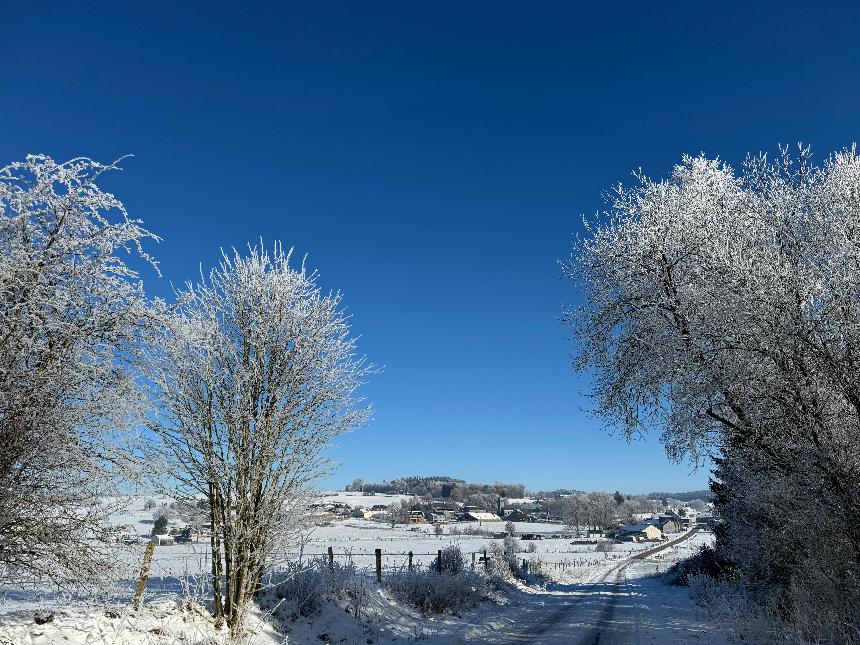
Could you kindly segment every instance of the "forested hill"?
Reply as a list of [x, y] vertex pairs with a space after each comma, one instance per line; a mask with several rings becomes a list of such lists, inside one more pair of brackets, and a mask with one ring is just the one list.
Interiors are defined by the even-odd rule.
[[464, 480], [446, 476], [413, 476], [396, 478], [390, 481], [378, 483], [365, 482], [360, 479], [355, 480], [352, 485], [348, 486], [348, 490], [359, 490], [372, 493], [405, 494], [445, 499], [450, 498], [455, 501], [463, 501], [475, 494], [486, 494], [511, 498], [521, 498], [525, 496], [525, 486], [521, 484], [497, 482], [491, 484], [471, 483]]
[[647, 494], [648, 499], [671, 499], [688, 502], [699, 499], [706, 501], [711, 501], [714, 496], [711, 490], [697, 490], [699, 491], [681, 492], [652, 492]]

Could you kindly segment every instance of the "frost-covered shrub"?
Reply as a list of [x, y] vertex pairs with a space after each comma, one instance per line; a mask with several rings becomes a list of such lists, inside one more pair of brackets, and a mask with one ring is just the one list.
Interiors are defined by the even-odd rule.
[[[771, 609], [757, 604], [739, 581], [719, 580], [706, 574], [689, 574], [687, 581], [692, 598], [701, 606], [706, 609], [711, 619], [718, 624], [731, 640], [754, 643], [769, 644], [774, 642], [805, 643], [809, 642], [798, 636], [797, 630], [777, 617]], [[839, 642], [847, 644], [853, 641], [845, 640]], [[812, 642], [830, 642], [825, 640]]]
[[687, 586], [691, 576], [706, 575], [716, 580], [727, 579], [734, 575], [735, 569], [729, 562], [719, 556], [715, 550], [709, 546], [702, 546], [697, 554], [676, 563], [662, 576], [665, 584], [677, 586]]
[[274, 616], [283, 620], [292, 620], [316, 614], [325, 602], [351, 596], [358, 581], [354, 564], [350, 562], [344, 564], [336, 562], [331, 566], [323, 557], [306, 562], [291, 562], [281, 570], [268, 576], [257, 598], [258, 605], [264, 610], [271, 611]]
[[503, 548], [506, 553], [510, 555], [515, 554], [521, 551], [521, 547], [520, 540], [516, 538], [509, 534], [504, 538], [503, 543]]
[[407, 570], [403, 569], [386, 577], [384, 584], [398, 602], [414, 607], [426, 614], [435, 613], [455, 613], [473, 608], [486, 597], [489, 591], [486, 579], [481, 575], [468, 571], [436, 573], [432, 570]]
[[848, 645], [860, 643], [860, 635], [850, 623], [836, 623], [829, 619], [830, 614], [826, 612], [811, 613], [809, 609], [817, 607], [818, 602], [805, 597], [805, 587], [797, 587], [790, 604], [786, 607], [784, 594], [775, 594], [763, 601], [760, 597], [751, 593], [740, 576], [719, 579], [708, 574], [690, 572], [686, 579], [693, 599], [708, 612], [710, 619], [719, 625], [732, 641], [767, 644], [778, 642], [806, 645], [813, 643], [824, 645]]
[[505, 545], [494, 541], [489, 548], [489, 556], [490, 560], [488, 568], [491, 574], [509, 580], [512, 574], [516, 575], [518, 569], [516, 555], [512, 550], [505, 549]]
[[[458, 545], [450, 545], [441, 551], [441, 569], [443, 573], [457, 574], [463, 572], [466, 568], [466, 559]], [[430, 568], [436, 568], [433, 564]]]

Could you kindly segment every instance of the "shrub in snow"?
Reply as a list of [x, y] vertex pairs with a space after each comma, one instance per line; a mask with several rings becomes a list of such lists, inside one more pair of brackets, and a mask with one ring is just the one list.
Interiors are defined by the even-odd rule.
[[[292, 562], [279, 571], [268, 576], [264, 582], [262, 590], [257, 594], [257, 603], [264, 610], [270, 611], [273, 616], [282, 620], [293, 620], [318, 613], [324, 602], [356, 596], [367, 597], [358, 587], [363, 585], [363, 580], [356, 576], [356, 570], [352, 561], [345, 564], [334, 562], [332, 566], [323, 558], [302, 562]], [[357, 605], [352, 613], [359, 614], [361, 609]]]
[[460, 548], [455, 545], [451, 545], [442, 550], [441, 557], [441, 569], [443, 573], [457, 574], [463, 572], [466, 568], [466, 559]]
[[385, 578], [384, 584], [398, 602], [417, 608], [426, 614], [435, 613], [455, 613], [473, 608], [487, 596], [489, 590], [486, 579], [478, 574], [468, 571], [435, 573], [435, 567], [427, 570], [401, 570], [393, 573]]
[[492, 575], [505, 579], [509, 579], [512, 574], [516, 575], [518, 567], [515, 554], [511, 551], [505, 549], [505, 545], [494, 541], [489, 548], [489, 570]]
[[730, 578], [734, 575], [735, 569], [729, 562], [719, 556], [715, 550], [708, 546], [702, 546], [698, 553], [691, 557], [676, 563], [663, 575], [664, 584], [679, 586], [687, 586], [691, 576], [705, 575], [717, 580]]
[[506, 553], [510, 555], [516, 554], [522, 550], [521, 545], [519, 539], [516, 538], [509, 534], [504, 538], [503, 543], [503, 548]]

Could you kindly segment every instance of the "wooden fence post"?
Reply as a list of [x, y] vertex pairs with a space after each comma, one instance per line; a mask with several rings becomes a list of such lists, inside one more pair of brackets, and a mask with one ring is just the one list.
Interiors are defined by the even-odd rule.
[[475, 566], [476, 556], [475, 552], [472, 552], [471, 555], [471, 568], [473, 572], [475, 570]]
[[437, 573], [440, 574], [442, 573], [442, 550], [440, 549], [437, 553]]
[[334, 565], [334, 560], [333, 547], [329, 545], [328, 550], [328, 558], [330, 571], [333, 571]]
[[486, 548], [483, 552], [484, 556], [484, 562], [485, 570], [489, 571], [489, 562], [487, 558], [487, 553]]
[[382, 549], [380, 548], [375, 549], [376, 569], [376, 579], [379, 584], [382, 580]]
[[409, 550], [408, 555], [408, 570], [412, 572], [413, 566], [413, 552]]
[[139, 580], [136, 589], [134, 598], [133, 609], [137, 611], [141, 608], [143, 594], [147, 582], [155, 545], [154, 539], [151, 539], [146, 547]]

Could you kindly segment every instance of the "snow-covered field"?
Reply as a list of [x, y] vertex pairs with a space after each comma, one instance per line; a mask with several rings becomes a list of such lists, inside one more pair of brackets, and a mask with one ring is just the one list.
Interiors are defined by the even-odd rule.
[[[366, 579], [370, 592], [364, 620], [359, 622], [338, 605], [327, 604], [318, 616], [281, 626], [279, 633], [257, 610], [247, 644], [338, 642], [348, 643], [409, 642], [419, 640], [430, 645], [457, 642], [507, 642], [502, 634], [517, 634], [524, 620], [542, 624], [542, 606], [566, 607], [572, 597], [585, 607], [589, 604], [580, 598], [593, 582], [616, 567], [623, 567], [627, 602], [618, 603], [619, 610], [644, 635], [657, 616], [678, 623], [677, 637], [671, 629], [662, 643], [688, 642], [679, 635], [690, 637], [695, 611], [685, 589], [668, 589], [647, 575], [666, 569], [672, 561], [685, 557], [713, 538], [705, 532], [661, 553], [627, 564], [628, 557], [654, 544], [614, 544], [611, 551], [597, 550], [594, 544], [578, 544], [567, 538], [521, 540], [519, 558], [539, 562], [548, 583], [545, 588], [512, 583], [509, 593], [462, 616], [429, 617], [399, 605], [374, 582], [374, 550], [382, 549], [384, 575], [407, 564], [410, 550], [416, 566], [430, 566], [438, 550], [455, 543], [481, 569], [480, 556], [500, 539], [505, 523], [459, 523], [444, 525], [439, 536], [431, 525], [391, 525], [360, 519], [343, 519], [307, 531], [302, 545], [280, 555], [283, 560], [324, 556], [330, 546], [339, 562], [351, 559]], [[127, 564], [127, 578], [99, 599], [69, 599], [48, 588], [15, 590], [0, 605], [0, 645], [46, 645], [56, 643], [79, 645], [197, 644], [218, 635], [204, 609], [205, 597], [198, 583], [205, 580], [210, 565], [208, 543], [156, 547], [144, 610], [137, 614], [128, 608], [144, 545], [143, 541], [125, 547], [121, 557]], [[152, 530], [152, 511], [143, 511], [143, 498], [132, 499], [128, 509], [115, 517], [115, 524], [129, 525], [142, 537]], [[393, 502], [393, 497], [338, 493], [323, 499], [362, 507]], [[563, 529], [557, 525], [514, 523], [517, 533], [550, 535]], [[32, 620], [36, 609], [54, 614], [53, 621], [38, 626]], [[154, 498], [158, 505], [171, 500]], [[480, 529], [484, 534], [463, 534]], [[186, 602], [197, 596], [198, 604]]]
[[353, 508], [370, 508], [375, 505], [382, 505], [386, 506], [400, 501], [413, 499], [410, 495], [367, 494], [359, 492], [350, 492], [335, 491], [321, 493], [319, 500], [322, 503], [332, 503], [345, 504]]

